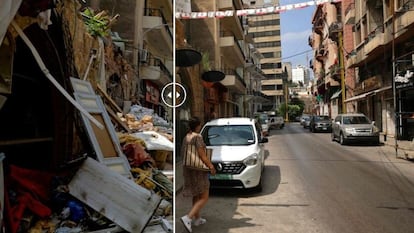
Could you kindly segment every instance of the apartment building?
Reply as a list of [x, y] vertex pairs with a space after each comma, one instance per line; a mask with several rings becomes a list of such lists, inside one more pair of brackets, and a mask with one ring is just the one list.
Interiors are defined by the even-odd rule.
[[316, 96], [316, 104], [313, 112], [317, 114], [328, 115], [334, 118], [342, 108], [342, 101], [338, 100], [341, 94], [341, 70], [340, 66], [341, 60], [341, 50], [342, 30], [341, 7], [341, 3], [326, 3], [317, 6], [312, 19], [313, 31], [309, 39], [309, 44], [313, 49], [314, 53], [314, 57], [312, 60], [312, 65], [315, 81], [314, 96]]
[[358, 112], [363, 112], [376, 122], [384, 134], [394, 136], [400, 139], [412, 140], [414, 136], [414, 104], [414, 84], [413, 80], [414, 62], [414, 41], [413, 37], [414, 19], [414, 1], [367, 1], [355, 0], [353, 6], [346, 12], [345, 21], [353, 24], [354, 49], [348, 58], [347, 65], [355, 68], [355, 87], [353, 91], [354, 96], [347, 96], [345, 102], [354, 103]]
[[298, 66], [292, 69], [292, 83], [299, 84], [297, 85], [307, 86], [310, 80], [310, 75], [308, 70], [306, 67], [302, 66]]
[[[280, 13], [274, 13], [272, 14], [248, 16], [248, 34], [253, 40], [255, 46], [262, 55], [263, 57], [260, 61], [261, 69], [263, 72], [265, 77], [261, 82], [261, 91], [270, 101], [262, 105], [263, 110], [276, 110], [284, 100], [284, 75], [282, 65], [281, 38], [280, 29]], [[277, 6], [280, 2], [277, 0], [260, 0], [256, 1], [244, 1], [248, 2], [251, 8], [258, 8], [270, 6]]]
[[[318, 103], [316, 108], [318, 113], [323, 113], [327, 112], [334, 116], [334, 110], [346, 112], [361, 112], [370, 117], [385, 135], [389, 135], [404, 140], [412, 140], [414, 136], [414, 108], [411, 103], [414, 99], [414, 84], [412, 79], [414, 68], [414, 42], [412, 31], [414, 27], [414, 1], [378, 1], [346, 0], [339, 3], [328, 3], [318, 6], [313, 17], [313, 33], [309, 41], [315, 53], [313, 65], [316, 81], [316, 86], [314, 90]], [[338, 88], [342, 89], [339, 93]]]

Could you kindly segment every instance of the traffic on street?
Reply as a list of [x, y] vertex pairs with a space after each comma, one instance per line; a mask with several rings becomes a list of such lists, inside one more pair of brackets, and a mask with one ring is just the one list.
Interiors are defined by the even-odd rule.
[[[257, 232], [305, 233], [312, 232], [348, 233], [385, 232], [413, 232], [414, 206], [414, 172], [412, 162], [395, 158], [392, 147], [382, 144], [351, 144], [343, 145], [331, 140], [331, 134], [324, 132], [312, 133], [297, 122], [286, 123], [284, 129], [277, 129], [269, 131], [268, 143], [263, 144], [265, 151], [265, 167], [262, 179], [262, 190], [252, 189], [210, 189], [210, 198], [206, 206], [201, 212], [201, 216], [206, 219], [208, 224], [193, 227], [192, 232], [238, 233]], [[191, 205], [191, 200], [183, 196], [178, 189], [175, 202], [175, 233], [187, 232], [178, 217], [184, 215]]]

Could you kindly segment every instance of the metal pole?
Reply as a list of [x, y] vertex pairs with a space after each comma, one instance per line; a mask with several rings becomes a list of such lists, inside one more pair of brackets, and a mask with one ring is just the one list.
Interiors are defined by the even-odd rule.
[[395, 9], [393, 10], [392, 19], [392, 75], [393, 75], [392, 79], [393, 95], [393, 99], [395, 118], [395, 132], [394, 136], [395, 142], [394, 148], [395, 146], [395, 155], [397, 159], [398, 157], [398, 144], [397, 140], [398, 134], [398, 118], [397, 107], [396, 88], [395, 82], [396, 70], [395, 51]]
[[339, 52], [340, 70], [341, 88], [341, 95], [342, 113], [346, 113], [347, 112], [345, 102], [345, 95], [346, 89], [345, 85], [344, 68], [345, 70], [344, 65], [343, 48], [343, 44], [342, 31], [339, 31], [338, 35], [339, 45]]
[[288, 84], [289, 83], [285, 82], [285, 122], [289, 122], [288, 113]]

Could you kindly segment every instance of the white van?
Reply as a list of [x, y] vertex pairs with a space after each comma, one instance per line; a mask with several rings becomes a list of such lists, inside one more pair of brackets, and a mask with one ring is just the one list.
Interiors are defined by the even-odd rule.
[[204, 125], [201, 133], [208, 149], [212, 149], [212, 162], [217, 172], [215, 176], [210, 176], [210, 183], [213, 188], [221, 187], [234, 188], [255, 188], [257, 191], [261, 190], [261, 184], [262, 174], [264, 170], [265, 154], [265, 149], [263, 143], [269, 142], [267, 138], [263, 137], [259, 130], [259, 125], [255, 119], [245, 118], [221, 118], [210, 121]]

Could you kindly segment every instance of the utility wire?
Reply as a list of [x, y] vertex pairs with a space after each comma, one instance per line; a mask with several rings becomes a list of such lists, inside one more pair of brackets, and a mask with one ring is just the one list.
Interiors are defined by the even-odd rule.
[[302, 55], [311, 51], [314, 51], [311, 49], [309, 50], [307, 50], [293, 55], [286, 57], [282, 58], [282, 60], [284, 60], [294, 57], [301, 55]]

